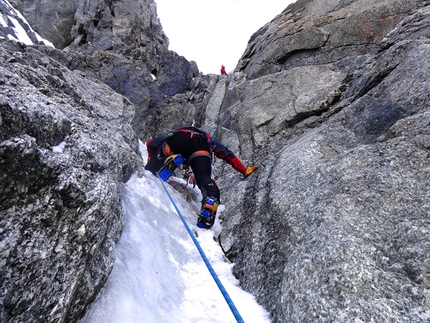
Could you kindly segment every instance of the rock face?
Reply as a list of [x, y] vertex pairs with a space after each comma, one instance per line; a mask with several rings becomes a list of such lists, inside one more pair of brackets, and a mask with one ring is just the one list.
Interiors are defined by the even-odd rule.
[[[78, 69], [108, 85], [117, 92], [127, 97], [135, 106], [135, 116], [133, 122], [133, 127], [139, 137], [147, 138], [158, 133], [159, 128], [168, 121], [172, 115], [180, 116], [175, 121], [177, 126], [192, 122], [191, 116], [201, 105], [206, 87], [210, 82], [206, 76], [201, 75], [195, 62], [190, 62], [168, 49], [168, 38], [164, 33], [156, 12], [156, 6], [153, 0], [113, 1], [80, 0], [64, 3], [56, 1], [11, 0], [10, 3], [21, 12], [39, 34], [53, 43], [56, 48], [64, 48], [64, 52], [55, 51], [52, 56], [71, 70]], [[51, 55], [48, 49], [46, 54]], [[175, 105], [169, 104], [176, 101]]]
[[38, 1], [30, 0], [20, 1], [10, 0], [9, 3], [24, 16], [26, 20], [38, 33], [42, 38], [50, 40], [56, 48], [62, 49], [71, 43], [72, 39], [70, 31], [74, 23], [74, 14], [78, 5], [78, 1], [69, 1], [59, 4], [53, 1]]
[[68, 70], [35, 48], [1, 40], [0, 63], [0, 206], [1, 298], [0, 322], [74, 322], [82, 314], [86, 304], [93, 300], [104, 283], [113, 265], [114, 245], [122, 230], [123, 218], [121, 207], [121, 186], [142, 163], [138, 150], [137, 139], [131, 125], [135, 109], [131, 102], [104, 84], [87, 79], [83, 73]]
[[[202, 99], [209, 84], [215, 81], [198, 74], [197, 66], [167, 49], [167, 40], [159, 24], [153, 1], [114, 2], [90, 1], [64, 4], [57, 1], [11, 1], [23, 12], [26, 19], [35, 23], [34, 31], [8, 3], [0, 1], [0, 13], [9, 26], [0, 28], [0, 36], [9, 40], [16, 30], [12, 24], [18, 21], [34, 44], [43, 44], [40, 33], [61, 48], [68, 45], [67, 49], [60, 50], [45, 46], [32, 47], [0, 39], [1, 57], [0, 80], [0, 269], [1, 273], [0, 322], [76, 322], [84, 312], [87, 305], [92, 302], [103, 285], [112, 268], [115, 243], [121, 233], [123, 222], [120, 197], [122, 185], [132, 173], [141, 170], [142, 161], [138, 151], [138, 136], [148, 136], [157, 130], [158, 121], [191, 122], [197, 108], [194, 104]], [[145, 127], [145, 122], [152, 122], [153, 127]]]
[[[37, 44], [44, 45], [53, 46], [50, 42], [42, 38], [38, 33], [33, 30], [31, 26], [22, 15], [22, 14], [13, 7], [7, 2], [2, 0], [0, 3], [0, 37], [11, 40], [20, 41], [26, 44]], [[15, 25], [20, 26], [16, 29]]]
[[261, 164], [258, 173], [243, 182], [223, 165], [219, 165], [220, 184], [225, 210], [221, 243], [228, 257], [235, 263], [234, 271], [241, 281], [243, 288], [255, 295], [258, 301], [270, 311], [274, 322], [428, 322], [430, 318], [430, 285], [429, 200], [430, 158], [429, 62], [430, 42], [429, 36], [430, 1], [333, 1], [316, 1], [298, 1], [253, 35], [233, 77], [212, 101], [222, 101], [221, 107], [216, 107], [216, 118], [211, 117], [207, 127], [215, 127], [218, 137], [240, 155], [244, 162]]
[[111, 49], [126, 48], [132, 46], [148, 46], [153, 47], [158, 44], [168, 47], [168, 40], [163, 31], [156, 13], [156, 6], [153, 0], [139, 1], [94, 1], [82, 0], [59, 3], [55, 1], [15, 0], [10, 0], [9, 3], [22, 14], [29, 23], [45, 39], [51, 40], [55, 47], [61, 49], [69, 46], [75, 49], [89, 53]]
[[[96, 295], [111, 269], [114, 243], [121, 232], [120, 185], [142, 165], [137, 153], [137, 137], [147, 137], [193, 121], [213, 133], [247, 164], [258, 163], [261, 168], [244, 182], [226, 163], [217, 162], [215, 170], [221, 190], [221, 203], [225, 204], [220, 241], [227, 256], [236, 264], [233, 268], [241, 283], [271, 314], [272, 322], [428, 322], [430, 318], [430, 252], [429, 227], [430, 198], [427, 187], [430, 179], [430, 113], [429, 108], [430, 0], [361, 0], [350, 1], [298, 0], [253, 35], [235, 73], [224, 79], [199, 74], [197, 66], [167, 49], [167, 40], [156, 17], [153, 1], [79, 1], [65, 5], [56, 1], [11, 1], [33, 24], [33, 28], [64, 51], [44, 46], [28, 47], [0, 39], [0, 181], [1, 322], [75, 322]], [[39, 10], [42, 6], [56, 12], [57, 20]], [[50, 39], [49, 28], [58, 29], [60, 36]], [[51, 150], [64, 142], [62, 153]]]
[[255, 78], [295, 67], [324, 64], [349, 65], [352, 69], [359, 64], [356, 60], [380, 50], [379, 44], [385, 36], [407, 16], [414, 8], [426, 6], [427, 1], [413, 0], [407, 2], [394, 0], [387, 4], [385, 0], [372, 2], [366, 0], [344, 1], [333, 1], [329, 2], [322, 0], [305, 1], [299, 0], [254, 34], [251, 38], [247, 47], [235, 71], [242, 71], [246, 73], [249, 79]]

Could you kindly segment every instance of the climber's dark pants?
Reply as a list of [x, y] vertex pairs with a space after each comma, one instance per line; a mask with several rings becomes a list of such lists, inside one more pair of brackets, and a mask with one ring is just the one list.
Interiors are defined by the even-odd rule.
[[216, 197], [219, 203], [220, 192], [218, 187], [215, 182], [211, 177], [211, 159], [205, 156], [200, 156], [192, 159], [190, 163], [190, 167], [192, 168], [195, 178], [197, 185], [202, 193], [202, 197], [211, 196]]
[[145, 167], [146, 170], [151, 171], [155, 176], [157, 173], [163, 165], [165, 160], [166, 160], [166, 156], [163, 154], [161, 150], [160, 150], [153, 156], [152, 156]]

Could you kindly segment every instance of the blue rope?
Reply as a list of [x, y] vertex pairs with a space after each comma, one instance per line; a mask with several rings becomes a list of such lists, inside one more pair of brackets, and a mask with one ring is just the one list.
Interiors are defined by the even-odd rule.
[[241, 316], [230, 297], [226, 290], [222, 284], [210, 263], [199, 243], [196, 238], [180, 211], [166, 187], [162, 179], [160, 177], [160, 181], [163, 187], [176, 210], [179, 216], [192, 239], [198, 250], [208, 269], [216, 283], [219, 289], [223, 295], [229, 307], [236, 319], [238, 323], [244, 323], [244, 322]]

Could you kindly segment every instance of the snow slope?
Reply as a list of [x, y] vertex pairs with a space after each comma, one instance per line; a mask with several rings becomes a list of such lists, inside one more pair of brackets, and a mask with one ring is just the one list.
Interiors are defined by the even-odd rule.
[[[237, 321], [212, 277], [158, 178], [146, 171], [141, 179], [135, 175], [124, 185], [123, 196], [123, 207], [125, 214], [125, 226], [121, 239], [117, 244], [115, 265], [106, 285], [81, 323], [124, 323], [179, 322], [183, 323], [212, 322], [228, 323]], [[218, 220], [211, 230], [200, 229], [195, 225], [200, 202], [200, 196], [193, 202], [187, 202], [180, 193], [167, 184], [168, 190], [188, 224], [198, 235], [198, 240], [211, 264], [245, 322], [270, 322], [268, 314], [261, 306], [257, 304], [254, 297], [240, 288], [238, 280], [232, 275], [232, 265], [225, 257], [219, 245], [215, 240], [222, 228]], [[224, 210], [221, 204], [219, 212]]]

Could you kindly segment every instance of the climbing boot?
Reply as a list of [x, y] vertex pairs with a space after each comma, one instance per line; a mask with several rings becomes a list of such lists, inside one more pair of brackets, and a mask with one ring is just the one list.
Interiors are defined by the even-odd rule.
[[218, 207], [218, 202], [216, 198], [212, 196], [208, 197], [207, 197], [203, 200], [202, 205], [201, 211], [198, 219], [197, 226], [201, 228], [210, 229], [213, 225], [215, 221], [216, 212]]
[[179, 154], [175, 155], [173, 155], [168, 157], [161, 168], [158, 172], [158, 176], [164, 181], [167, 182], [167, 181], [171, 176], [175, 175], [174, 173], [175, 169], [179, 166], [184, 162], [184, 158]]

